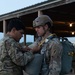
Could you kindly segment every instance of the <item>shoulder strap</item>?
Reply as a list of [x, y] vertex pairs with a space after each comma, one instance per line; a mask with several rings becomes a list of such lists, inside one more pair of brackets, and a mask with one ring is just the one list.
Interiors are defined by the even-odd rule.
[[48, 38], [50, 39], [57, 38], [56, 34], [51, 34]]
[[41, 46], [44, 42], [48, 42], [48, 39], [52, 39], [57, 36], [55, 35], [57, 34], [50, 34], [48, 37], [41, 41], [38, 45]]

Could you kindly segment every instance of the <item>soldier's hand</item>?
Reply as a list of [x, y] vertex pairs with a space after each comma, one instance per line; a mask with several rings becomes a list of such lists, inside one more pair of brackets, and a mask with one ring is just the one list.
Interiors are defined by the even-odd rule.
[[36, 52], [40, 51], [40, 47], [38, 46], [36, 46], [32, 48], [31, 51]]
[[22, 51], [30, 51], [32, 49], [27, 46], [26, 46], [22, 48]]

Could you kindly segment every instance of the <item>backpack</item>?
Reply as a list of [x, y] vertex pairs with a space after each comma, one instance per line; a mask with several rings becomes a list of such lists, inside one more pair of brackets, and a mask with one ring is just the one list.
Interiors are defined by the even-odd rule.
[[[72, 43], [66, 38], [62, 38], [62, 41], [60, 41], [62, 45], [63, 49], [62, 55], [61, 58], [61, 70], [60, 75], [64, 75], [72, 72], [73, 66], [72, 68], [73, 57], [74, 59], [73, 55], [74, 56], [75, 49], [73, 45], [73, 43]], [[53, 35], [49, 38], [52, 39], [56, 37], [57, 36]]]
[[[68, 74], [72, 72], [72, 63], [75, 49], [73, 45], [73, 43], [72, 43], [66, 38], [62, 38], [62, 41], [59, 42], [62, 44], [63, 50], [61, 58], [61, 68], [60, 75], [63, 75]], [[50, 39], [57, 38], [57, 36], [53, 35], [48, 38]], [[47, 75], [47, 74], [46, 73], [46, 75]]]
[[61, 74], [59, 75], [62, 75], [70, 73], [72, 70], [72, 63], [74, 52], [74, 47], [72, 43], [66, 38], [63, 38], [61, 42], [61, 43], [63, 47], [63, 49], [61, 61]]

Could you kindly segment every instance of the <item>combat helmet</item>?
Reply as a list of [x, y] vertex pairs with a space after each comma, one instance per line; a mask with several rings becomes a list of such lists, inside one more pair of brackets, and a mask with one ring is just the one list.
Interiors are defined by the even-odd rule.
[[45, 15], [40, 15], [40, 16], [36, 18], [33, 22], [33, 27], [42, 26], [46, 24], [48, 22], [50, 22], [51, 26], [53, 26], [53, 22], [49, 16]]

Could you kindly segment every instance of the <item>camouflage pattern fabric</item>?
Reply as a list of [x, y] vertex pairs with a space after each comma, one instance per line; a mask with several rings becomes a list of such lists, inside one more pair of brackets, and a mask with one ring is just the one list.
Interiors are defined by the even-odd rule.
[[[49, 35], [48, 38], [47, 37], [41, 45], [41, 54], [45, 54], [45, 55], [44, 59], [46, 64], [44, 65], [47, 66], [45, 65], [49, 66], [49, 73], [48, 74], [44, 74], [44, 73], [41, 75], [59, 75], [59, 74], [61, 70], [61, 61], [62, 49], [62, 45], [61, 45], [59, 40], [57, 39], [59, 38], [54, 38], [50, 39]], [[40, 44], [40, 40], [43, 41], [43, 40], [39, 39], [36, 41], [38, 44], [39, 45]], [[43, 72], [47, 73], [45, 71]], [[46, 66], [45, 70], [46, 68], [47, 68]]]
[[5, 35], [5, 37], [1, 40], [0, 41], [0, 75], [23, 75], [22, 68], [24, 66], [34, 58], [32, 57], [34, 57], [32, 52], [31, 51], [23, 53], [21, 50], [22, 48], [20, 44], [14, 40], [11, 36]]
[[[47, 53], [46, 56], [48, 58], [48, 60], [50, 60], [50, 62], [49, 62], [49, 69], [50, 69], [49, 75], [59, 75], [61, 70], [61, 56], [62, 56], [62, 47], [58, 39], [56, 38], [51, 41], [51, 44], [49, 46], [48, 52], [46, 52]], [[51, 55], [49, 55], [50, 53]], [[50, 50], [51, 49], [51, 50]], [[49, 51], [50, 51], [50, 52]], [[49, 57], [50, 56], [50, 57]]]

